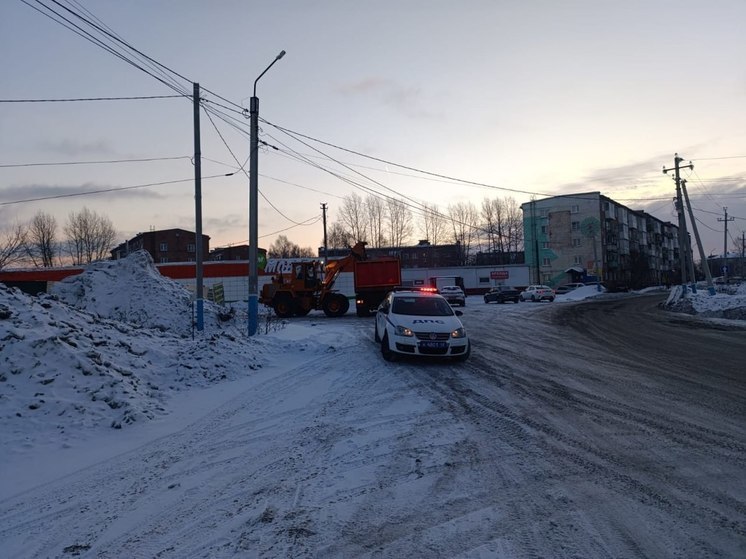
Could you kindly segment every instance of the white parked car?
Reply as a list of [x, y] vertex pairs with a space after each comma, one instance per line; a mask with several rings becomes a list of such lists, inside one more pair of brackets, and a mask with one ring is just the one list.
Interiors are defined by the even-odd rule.
[[433, 356], [450, 357], [464, 361], [470, 356], [470, 343], [463, 325], [459, 318], [461, 311], [455, 311], [442, 295], [428, 291], [408, 290], [398, 290], [389, 293], [377, 310], [375, 324], [375, 341], [380, 343], [383, 358], [388, 361], [395, 360], [398, 355]]
[[554, 291], [549, 287], [545, 285], [529, 285], [520, 295], [520, 301], [538, 301], [547, 300], [551, 302], [554, 301], [555, 295]]
[[461, 287], [457, 286], [444, 286], [439, 289], [439, 293], [451, 304], [456, 305], [465, 306], [465, 300], [466, 296], [464, 292]]

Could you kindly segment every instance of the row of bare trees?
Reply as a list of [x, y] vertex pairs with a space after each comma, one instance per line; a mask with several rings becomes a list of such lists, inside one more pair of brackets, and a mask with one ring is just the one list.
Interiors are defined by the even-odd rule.
[[485, 198], [479, 208], [470, 202], [460, 202], [448, 205], [443, 211], [435, 203], [424, 203], [416, 207], [401, 200], [390, 198], [385, 199], [372, 195], [364, 198], [356, 193], [344, 197], [336, 222], [332, 223], [327, 233], [327, 241], [330, 248], [344, 248], [352, 245], [359, 240], [367, 241], [370, 247], [389, 247], [396, 248], [413, 245], [415, 232], [423, 239], [434, 245], [457, 243], [462, 247], [462, 265], [471, 262], [476, 252], [510, 253], [520, 251], [523, 246], [523, 219], [520, 207], [513, 198]]
[[36, 267], [48, 267], [67, 264], [80, 265], [110, 257], [110, 251], [114, 245], [116, 233], [112, 223], [108, 218], [85, 207], [79, 211], [70, 213], [66, 222], [61, 229], [65, 238], [60, 239], [58, 222], [53, 215], [40, 211], [26, 224], [19, 223], [0, 230], [0, 269], [15, 265], [30, 265]]

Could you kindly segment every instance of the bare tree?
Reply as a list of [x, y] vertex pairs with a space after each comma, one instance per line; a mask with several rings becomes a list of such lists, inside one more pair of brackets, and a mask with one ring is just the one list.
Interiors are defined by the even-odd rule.
[[313, 249], [309, 247], [302, 248], [288, 239], [285, 235], [279, 235], [273, 244], [272, 243], [268, 251], [268, 256], [272, 258], [311, 258], [315, 256]]
[[71, 212], [64, 228], [67, 239], [67, 250], [75, 265], [85, 264], [108, 257], [110, 250], [114, 243], [116, 235], [112, 222], [106, 217], [84, 207], [80, 212]]
[[57, 243], [56, 239], [57, 231], [57, 222], [53, 215], [39, 211], [33, 218], [28, 227], [26, 251], [28, 256], [36, 267], [49, 267], [53, 266], [57, 250]]
[[383, 199], [373, 195], [369, 195], [365, 201], [367, 224], [366, 228], [370, 233], [368, 241], [372, 247], [381, 247], [386, 246], [387, 240], [384, 233], [386, 216], [386, 205]]
[[355, 241], [368, 241], [368, 236], [366, 215], [363, 198], [355, 192], [343, 198], [342, 206], [339, 211], [339, 220], [344, 227], [352, 236]]
[[460, 202], [448, 206], [448, 213], [453, 233], [453, 241], [461, 245], [460, 264], [465, 265], [468, 263], [474, 242], [477, 240], [477, 235], [479, 214], [474, 205], [469, 202]]
[[346, 248], [352, 246], [355, 242], [354, 236], [348, 231], [344, 227], [341, 223], [336, 222], [332, 224], [327, 233], [327, 241], [329, 248]]
[[413, 231], [413, 227], [412, 223], [413, 219], [411, 211], [403, 201], [391, 198], [387, 200], [387, 220], [389, 242], [391, 247], [399, 248], [405, 245], [410, 239]]
[[506, 247], [508, 252], [517, 252], [523, 249], [523, 213], [519, 205], [514, 198], [510, 197], [505, 199], [505, 234], [507, 241]]
[[25, 255], [25, 250], [27, 233], [25, 228], [20, 224], [16, 224], [0, 231], [0, 270], [12, 264], [22, 261]]
[[446, 241], [447, 235], [447, 218], [440, 211], [436, 204], [422, 203], [423, 210], [423, 214], [420, 220], [419, 229], [422, 236], [432, 244], [435, 245]]

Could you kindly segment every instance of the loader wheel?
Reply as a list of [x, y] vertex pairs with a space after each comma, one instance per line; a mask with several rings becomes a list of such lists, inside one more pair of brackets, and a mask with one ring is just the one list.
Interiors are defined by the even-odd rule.
[[305, 309], [302, 305], [298, 304], [297, 303], [294, 307], [293, 311], [295, 316], [302, 317], [306, 316], [310, 313], [311, 309], [310, 307]]
[[344, 315], [349, 309], [349, 300], [342, 294], [335, 293], [328, 296], [323, 303], [323, 312], [329, 317], [338, 317]]
[[276, 297], [273, 305], [276, 315], [281, 318], [288, 318], [292, 316], [294, 311], [294, 307], [293, 302], [291, 298], [286, 296]]

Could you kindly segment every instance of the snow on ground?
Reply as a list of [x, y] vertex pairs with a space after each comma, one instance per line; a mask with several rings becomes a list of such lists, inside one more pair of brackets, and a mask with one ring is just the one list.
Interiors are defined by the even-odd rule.
[[[200, 419], [261, 383], [276, 383], [281, 379], [269, 376], [269, 370], [291, 370], [318, 357], [334, 353], [337, 346], [363, 343], [342, 322], [306, 320], [296, 322], [275, 321], [264, 325], [260, 335], [249, 338], [244, 334], [246, 316], [221, 320], [222, 309], [206, 302], [205, 332], [192, 337], [192, 306], [185, 288], [159, 275], [148, 256], [141, 252], [123, 260], [92, 264], [85, 273], [58, 284], [52, 294], [32, 297], [0, 285], [0, 455], [0, 501], [145, 444]], [[669, 304], [669, 309], [710, 316], [742, 315], [746, 307], [746, 285], [730, 294], [690, 294], [684, 303]], [[258, 418], [260, 439], [251, 448], [259, 461], [283, 437], [282, 423], [262, 425]], [[556, 298], [556, 303], [577, 301], [591, 297], [618, 297], [598, 291], [595, 286], [587, 286]], [[311, 369], [302, 373], [315, 382], [304, 397], [318, 398], [327, 380]], [[392, 414], [423, 402], [399, 401], [392, 397], [387, 407]], [[323, 437], [323, 424], [308, 425], [309, 436]], [[339, 383], [345, 379], [343, 371], [335, 373]], [[341, 472], [341, 476], [353, 476], [356, 472]], [[262, 515], [273, 515], [268, 508]]]

